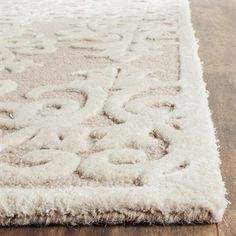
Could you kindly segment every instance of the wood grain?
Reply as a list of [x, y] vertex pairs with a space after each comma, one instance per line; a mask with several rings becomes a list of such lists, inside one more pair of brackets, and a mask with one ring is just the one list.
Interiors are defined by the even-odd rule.
[[146, 235], [179, 236], [214, 236], [218, 235], [223, 236], [236, 236], [236, 230], [236, 164], [235, 160], [236, 156], [236, 147], [235, 143], [236, 137], [236, 126], [235, 122], [236, 112], [236, 19], [236, 0], [191, 0], [192, 19], [196, 34], [200, 41], [200, 56], [204, 63], [204, 78], [207, 83], [207, 87], [210, 92], [209, 103], [212, 113], [214, 122], [217, 129], [217, 135], [220, 140], [222, 167], [223, 176], [229, 193], [228, 198], [232, 203], [225, 215], [223, 222], [217, 225], [171, 226], [117, 226], [107, 227], [103, 226], [79, 227], [74, 228], [70, 227], [55, 226], [40, 228], [32, 227], [10, 228], [0, 228], [0, 235], [9, 236], [42, 236], [74, 236], [78, 235], [83, 236], [89, 235], [98, 236], [121, 236], [125, 235], [134, 236]]

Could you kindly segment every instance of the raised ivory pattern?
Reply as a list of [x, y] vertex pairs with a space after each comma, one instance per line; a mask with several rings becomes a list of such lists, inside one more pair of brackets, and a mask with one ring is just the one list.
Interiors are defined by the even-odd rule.
[[[17, 8], [8, 14], [4, 12], [0, 14], [1, 38], [0, 54], [1, 58], [0, 69], [13, 73], [24, 72], [29, 66], [33, 70], [35, 66], [46, 67], [47, 65], [36, 63], [32, 57], [54, 53], [61, 47], [73, 50], [86, 60], [96, 61], [102, 58], [109, 63], [101, 68], [82, 70], [71, 71], [68, 75], [72, 81], [33, 87], [24, 94], [25, 101], [0, 102], [0, 152], [0, 184], [29, 186], [27, 185], [56, 184], [71, 183], [83, 186], [89, 185], [122, 184], [142, 186], [155, 184], [156, 179], [166, 179], [177, 171], [183, 171], [189, 166], [189, 161], [181, 152], [183, 144], [180, 137], [191, 131], [191, 114], [199, 112], [197, 106], [184, 106], [187, 97], [194, 99], [181, 81], [181, 63], [179, 53], [180, 42], [178, 28], [178, 3], [174, 1], [142, 1], [137, 0], [118, 3], [109, 8], [109, 1], [103, 4], [90, 0], [76, 4], [71, 0], [65, 5], [62, 0], [57, 0], [48, 5], [48, 1], [32, 1], [32, 13], [27, 12], [27, 2], [16, 1]], [[57, 21], [66, 16], [69, 22], [68, 27], [54, 32], [50, 37], [43, 32], [35, 32], [26, 27], [36, 21]], [[17, 82], [9, 80], [0, 80], [0, 97], [17, 91]], [[101, 12], [104, 16], [102, 19], [98, 17]], [[10, 29], [16, 30], [14, 36]], [[2, 5], [7, 8], [7, 1]], [[126, 12], [122, 11], [124, 7], [128, 9]]]

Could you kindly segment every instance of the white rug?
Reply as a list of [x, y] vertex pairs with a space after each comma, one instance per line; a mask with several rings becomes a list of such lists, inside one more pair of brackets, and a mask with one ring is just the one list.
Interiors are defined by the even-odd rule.
[[166, 223], [217, 222], [221, 220], [227, 204], [224, 185], [219, 168], [220, 163], [213, 126], [208, 106], [206, 89], [202, 77], [201, 65], [197, 52], [197, 45], [190, 20], [190, 13], [187, 0], [66, 0], [18, 0], [10, 1], [2, 0], [0, 6], [3, 10], [0, 14], [0, 67], [1, 71], [0, 90], [0, 200], [0, 225], [51, 224], [75, 224], [139, 222], [158, 223]]

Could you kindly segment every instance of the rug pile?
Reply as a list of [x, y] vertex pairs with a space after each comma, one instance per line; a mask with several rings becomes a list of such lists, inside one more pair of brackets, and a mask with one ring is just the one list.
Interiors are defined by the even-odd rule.
[[80, 0], [14, 0], [1, 2], [0, 25], [0, 203], [0, 225], [53, 224], [80, 224], [103, 223], [114, 224], [128, 222], [168, 223], [217, 222], [221, 220], [226, 207], [225, 190], [219, 167], [220, 163], [213, 124], [208, 106], [206, 89], [202, 77], [201, 65], [197, 52], [197, 45], [191, 23], [189, 6], [187, 0], [90, 0], [86, 1]]

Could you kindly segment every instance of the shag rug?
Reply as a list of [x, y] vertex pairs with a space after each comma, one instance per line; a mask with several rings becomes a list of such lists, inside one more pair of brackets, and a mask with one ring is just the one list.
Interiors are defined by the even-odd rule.
[[191, 23], [189, 6], [187, 0], [59, 0], [3, 0], [0, 4], [2, 10], [0, 14], [0, 67], [1, 71], [0, 90], [0, 225], [53, 224], [68, 224], [72, 225], [98, 223], [115, 224], [127, 222], [169, 223], [216, 222], [221, 220], [227, 204], [226, 194], [219, 167], [220, 163], [213, 124], [211, 118], [201, 66], [197, 51], [197, 45]]

